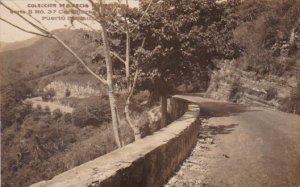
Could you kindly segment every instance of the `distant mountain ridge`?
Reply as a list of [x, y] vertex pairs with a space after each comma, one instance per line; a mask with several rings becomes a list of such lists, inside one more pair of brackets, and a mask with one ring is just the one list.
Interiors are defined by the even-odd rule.
[[14, 42], [4, 42], [0, 41], [0, 52], [8, 51], [10, 50], [14, 50], [27, 47], [31, 45], [40, 39], [42, 37], [37, 36], [26, 40]]

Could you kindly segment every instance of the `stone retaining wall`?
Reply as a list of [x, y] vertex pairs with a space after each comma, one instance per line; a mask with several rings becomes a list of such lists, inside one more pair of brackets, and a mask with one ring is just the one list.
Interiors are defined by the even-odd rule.
[[179, 167], [182, 162], [187, 158], [194, 147], [197, 140], [200, 124], [198, 120], [199, 108], [197, 105], [189, 105], [185, 114], [177, 120], [154, 134], [143, 139], [141, 139], [122, 148], [116, 150], [72, 169], [54, 177], [54, 178], [48, 181], [44, 181], [31, 185], [31, 187], [42, 187], [46, 186], [53, 187], [111, 187], [156, 187], [163, 186]]
[[177, 119], [183, 115], [188, 109], [188, 102], [186, 100], [179, 98], [175, 97], [171, 97], [173, 98], [170, 98], [169, 107], [170, 107], [169, 111], [171, 120], [170, 118], [170, 120], [173, 121]]

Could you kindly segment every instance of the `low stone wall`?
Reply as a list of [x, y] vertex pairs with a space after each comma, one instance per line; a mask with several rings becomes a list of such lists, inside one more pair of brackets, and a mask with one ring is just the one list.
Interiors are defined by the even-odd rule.
[[156, 187], [163, 186], [179, 167], [182, 162], [189, 156], [197, 140], [200, 124], [198, 120], [199, 108], [197, 105], [189, 105], [185, 114], [177, 120], [166, 127], [157, 132], [152, 135], [109, 153], [94, 160], [90, 161], [72, 169], [54, 177], [52, 180], [44, 181], [31, 185], [31, 187], [76, 187], [119, 187]]
[[173, 121], [177, 119], [183, 115], [188, 109], [188, 102], [186, 100], [176, 97], [171, 97], [169, 103], [170, 106], [169, 107], [168, 111], [171, 119], [169, 120]]

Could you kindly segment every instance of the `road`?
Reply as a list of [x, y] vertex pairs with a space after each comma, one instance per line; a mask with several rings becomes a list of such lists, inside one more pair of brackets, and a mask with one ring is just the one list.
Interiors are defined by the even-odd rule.
[[179, 186], [240, 187], [263, 187], [296, 186], [300, 186], [300, 116], [258, 107], [250, 107], [234, 104], [216, 102], [198, 97], [188, 96], [184, 96], [184, 98], [200, 104], [202, 123], [199, 138], [197, 144], [190, 157], [186, 160], [173, 178], [168, 182], [167, 187], [174, 186]]
[[70, 107], [55, 103], [42, 101], [41, 97], [36, 97], [34, 98], [26, 99], [25, 102], [32, 102], [34, 108], [35, 108], [39, 105], [44, 109], [45, 107], [49, 107], [50, 111], [52, 112], [56, 109], [58, 109], [62, 111], [64, 113], [72, 113], [74, 109]]

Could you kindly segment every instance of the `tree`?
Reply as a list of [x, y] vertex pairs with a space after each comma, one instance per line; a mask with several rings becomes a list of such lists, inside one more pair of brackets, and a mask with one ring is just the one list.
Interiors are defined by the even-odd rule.
[[[156, 1], [149, 9], [148, 13], [139, 25], [139, 35], [145, 38], [145, 45], [141, 55], [143, 60], [141, 64], [143, 82], [142, 87], [151, 91], [151, 98], [157, 99], [161, 96], [162, 105], [165, 103], [165, 96], [172, 94], [177, 86], [186, 82], [185, 80], [197, 81], [208, 74], [208, 70], [214, 68], [212, 61], [215, 59], [230, 58], [236, 57], [239, 53], [238, 49], [233, 40], [233, 31], [236, 26], [236, 19], [230, 14], [234, 7], [238, 5], [238, 1], [230, 1], [227, 3], [219, 3], [213, 0], [167, 0], [163, 1]], [[142, 1], [141, 6], [147, 6], [147, 1]]]
[[[28, 104], [28, 107], [27, 104], [23, 104], [22, 101], [33, 93], [33, 89], [32, 85], [25, 84], [24, 82], [17, 82], [19, 83], [10, 84], [5, 86], [1, 88], [1, 103], [1, 125], [1, 129], [3, 129], [13, 124], [16, 120], [16, 115], [18, 112], [20, 108], [27, 106], [27, 108], [30, 108]], [[26, 115], [20, 115], [19, 120], [23, 118]]]
[[202, 75], [200, 74], [213, 66], [212, 62], [214, 59], [233, 58], [238, 55], [238, 51], [237, 47], [234, 43], [233, 36], [233, 31], [236, 26], [236, 19], [229, 12], [238, 4], [237, 2], [217, 3], [217, 1], [199, 0], [166, 0], [154, 3], [149, 10], [147, 16], [139, 25], [140, 31], [146, 39], [143, 56], [145, 64], [142, 65], [144, 74], [154, 74], [144, 77], [148, 78], [159, 79], [161, 83], [166, 82], [174, 82], [173, 86], [180, 84], [187, 78], [196, 80]]
[[[125, 5], [118, 1], [118, 3], [110, 4], [104, 4], [101, 0], [97, 3], [89, 0], [93, 8], [94, 15], [91, 15], [85, 12], [88, 16], [100, 23], [101, 27], [102, 42], [104, 47], [108, 79], [107, 77], [108, 84], [109, 96], [111, 103], [112, 110], [116, 110], [112, 114], [112, 118], [114, 126], [114, 130], [117, 135], [118, 131], [119, 116], [117, 112], [114, 93], [114, 89], [112, 65], [112, 60], [111, 55], [113, 56], [123, 63], [125, 67], [125, 77], [126, 81], [127, 97], [124, 112], [125, 112], [126, 120], [131, 127], [134, 132], [135, 139], [140, 139], [140, 133], [138, 129], [135, 124], [134, 125], [130, 116], [130, 106], [133, 93], [136, 86], [138, 75], [139, 77], [139, 70], [137, 67], [138, 62], [140, 59], [138, 54], [135, 60], [135, 71], [133, 74], [133, 80], [130, 79], [131, 76], [130, 71], [132, 66], [131, 59], [131, 54], [133, 50], [131, 46], [131, 35], [136, 29], [136, 24], [132, 24], [135, 22], [140, 22], [148, 10], [152, 2], [150, 1], [144, 11], [133, 10], [129, 8], [128, 0], [125, 1]], [[114, 35], [115, 37], [124, 38], [125, 34], [125, 44], [120, 46], [125, 46], [125, 60], [119, 55], [114, 51], [112, 51], [112, 48], [109, 35]], [[139, 49], [143, 48], [145, 40], [141, 40], [141, 46], [137, 47]], [[75, 6], [72, 2], [68, 0], [69, 3], [78, 10], [83, 11], [79, 8]], [[137, 16], [135, 12], [140, 12], [140, 17]]]

